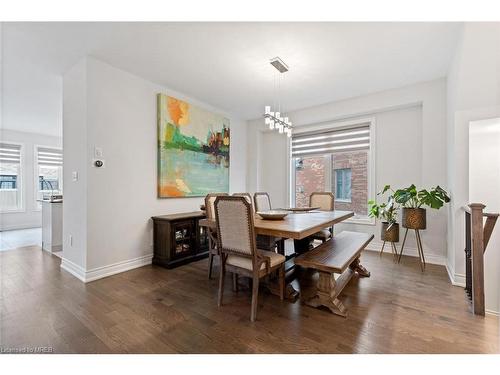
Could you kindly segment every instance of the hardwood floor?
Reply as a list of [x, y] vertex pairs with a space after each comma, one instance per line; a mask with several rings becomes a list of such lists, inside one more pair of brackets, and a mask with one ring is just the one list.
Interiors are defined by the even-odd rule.
[[237, 294], [232, 292], [229, 276], [222, 309], [217, 309], [217, 279], [207, 281], [207, 260], [171, 270], [148, 266], [86, 284], [82, 283], [59, 268], [60, 259], [43, 252], [36, 246], [0, 252], [0, 273], [1, 304], [0, 344], [1, 348], [48, 346], [61, 353], [360, 353], [499, 353], [499, 319], [491, 315], [484, 318], [472, 316], [466, 303], [463, 288], [450, 286], [444, 266], [428, 265], [424, 275], [420, 271], [417, 258], [404, 257], [400, 265], [393, 264], [389, 255], [379, 258], [378, 253], [366, 251], [362, 257], [363, 264], [371, 271], [371, 278], [360, 279], [355, 276], [340, 297], [350, 313], [347, 319], [332, 314], [325, 310], [315, 309], [300, 303], [279, 302], [279, 298], [261, 290], [257, 321], [250, 323], [250, 292], [242, 287]]

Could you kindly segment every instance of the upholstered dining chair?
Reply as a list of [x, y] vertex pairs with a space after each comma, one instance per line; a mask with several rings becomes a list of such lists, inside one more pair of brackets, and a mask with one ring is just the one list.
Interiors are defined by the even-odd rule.
[[[257, 246], [264, 249], [271, 250], [275, 249], [280, 253], [284, 254], [284, 242], [283, 238], [258, 235], [257, 238]], [[270, 197], [267, 192], [256, 192], [254, 195], [254, 212], [264, 211], [268, 211], [272, 209]]]
[[[213, 260], [215, 256], [219, 255], [217, 247], [217, 233], [216, 229], [207, 228], [209, 251], [208, 279], [211, 279], [212, 275]], [[216, 221], [215, 214], [215, 209], [214, 204], [217, 197], [222, 196], [228, 196], [228, 193], [211, 193], [206, 195], [205, 200], [205, 206], [206, 216], [208, 220]]]
[[254, 194], [254, 198], [255, 212], [262, 211], [267, 211], [271, 210], [271, 202], [269, 194], [266, 192], [257, 192]]
[[[310, 194], [309, 205], [311, 207], [319, 207], [319, 210], [324, 211], [334, 211], [334, 194], [330, 192], [314, 192]], [[320, 240], [324, 243], [332, 237], [333, 233], [333, 226], [330, 228], [324, 229], [310, 236], [314, 239]]]
[[252, 208], [252, 211], [255, 212], [253, 202], [252, 197], [250, 193], [244, 192], [246, 193], [234, 193], [231, 195], [236, 196], [245, 197], [245, 198], [250, 204]]
[[226, 270], [237, 275], [252, 278], [252, 299], [250, 321], [255, 321], [257, 313], [259, 284], [260, 279], [276, 271], [279, 271], [279, 281], [280, 299], [284, 300], [284, 272], [285, 256], [264, 250], [259, 250], [256, 246], [254, 225], [252, 208], [245, 197], [231, 196], [219, 196], [215, 202], [215, 213], [216, 217], [218, 246], [220, 253], [221, 263], [218, 298], [218, 307], [222, 307], [225, 275]]

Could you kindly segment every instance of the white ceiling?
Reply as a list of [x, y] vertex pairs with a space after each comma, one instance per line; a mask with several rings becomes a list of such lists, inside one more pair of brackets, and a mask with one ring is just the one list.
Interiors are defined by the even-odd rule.
[[290, 67], [290, 71], [283, 76], [282, 103], [286, 110], [293, 110], [446, 76], [461, 25], [457, 23], [11, 23], [4, 26], [4, 49], [5, 65], [4, 76], [12, 81], [24, 75], [23, 64], [36, 64], [37, 68], [59, 76], [85, 55], [93, 56], [115, 66], [232, 113], [244, 119], [258, 118], [261, 114], [264, 105], [273, 102], [273, 69], [269, 63], [270, 58], [280, 56]]

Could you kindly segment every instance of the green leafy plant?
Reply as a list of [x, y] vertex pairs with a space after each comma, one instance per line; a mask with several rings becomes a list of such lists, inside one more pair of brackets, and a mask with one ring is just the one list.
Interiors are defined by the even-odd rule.
[[388, 197], [386, 202], [379, 204], [374, 200], [368, 200], [369, 208], [369, 217], [373, 217], [384, 220], [389, 223], [388, 230], [397, 222], [397, 214], [400, 207], [398, 203], [394, 198], [393, 193], [395, 192], [391, 189], [390, 185], [386, 185], [377, 195], [384, 195], [387, 191], [391, 191], [391, 193]]
[[413, 184], [408, 187], [403, 189], [399, 189], [393, 192], [394, 200], [405, 208], [422, 208], [423, 205], [435, 209], [439, 209], [446, 203], [450, 202], [450, 198], [447, 192], [439, 186], [436, 187], [429, 190], [424, 189], [418, 190], [414, 184]]

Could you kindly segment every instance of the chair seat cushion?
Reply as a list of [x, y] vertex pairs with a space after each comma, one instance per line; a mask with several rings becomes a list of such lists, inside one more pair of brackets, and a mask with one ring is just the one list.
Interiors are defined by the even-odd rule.
[[[252, 259], [246, 257], [235, 255], [229, 255], [227, 259], [226, 264], [245, 269], [252, 271], [253, 270], [252, 263]], [[257, 249], [257, 252], [261, 255], [270, 259], [270, 267], [274, 267], [281, 264], [285, 262], [286, 258], [283, 255], [275, 253], [271, 251], [268, 251]], [[266, 266], [266, 262], [261, 265], [261, 270], [264, 270]]]
[[331, 233], [328, 229], [324, 229], [320, 231], [313, 234], [312, 236], [314, 239], [327, 240], [331, 238]]

